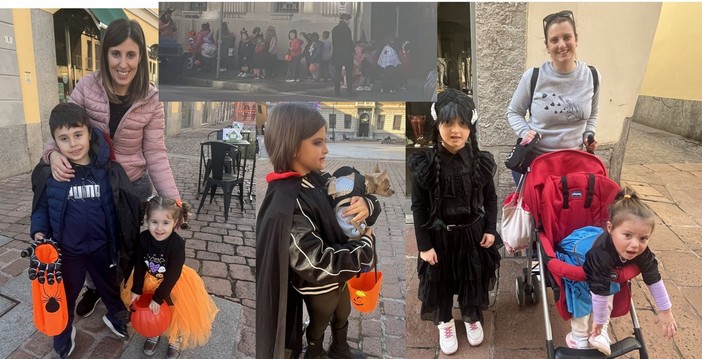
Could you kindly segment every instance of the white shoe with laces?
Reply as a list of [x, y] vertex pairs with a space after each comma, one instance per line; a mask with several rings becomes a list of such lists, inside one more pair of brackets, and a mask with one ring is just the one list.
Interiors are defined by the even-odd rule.
[[611, 355], [611, 341], [608, 335], [607, 326], [608, 325], [604, 325], [602, 329], [600, 334], [595, 336], [593, 335], [589, 337], [588, 341], [591, 346], [604, 354], [608, 356]]
[[484, 338], [483, 331], [480, 321], [477, 321], [473, 323], [464, 322], [466, 328], [467, 336], [468, 341], [471, 346], [477, 346], [482, 343]]
[[437, 326], [439, 330], [439, 341], [441, 350], [444, 354], [448, 355], [452, 354], [456, 352], [458, 348], [458, 342], [456, 334], [455, 322], [453, 318], [448, 322], [442, 322]]
[[587, 336], [583, 337], [578, 336], [574, 334], [571, 332], [569, 332], [566, 337], [566, 342], [568, 347], [572, 349], [587, 349], [590, 347]]

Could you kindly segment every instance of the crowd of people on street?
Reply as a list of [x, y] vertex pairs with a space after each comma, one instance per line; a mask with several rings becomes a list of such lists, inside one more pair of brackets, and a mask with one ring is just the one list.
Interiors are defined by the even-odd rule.
[[[401, 42], [391, 36], [380, 43], [372, 39], [353, 41], [349, 24], [352, 15], [341, 13], [339, 23], [330, 30], [307, 32], [291, 29], [288, 33], [288, 44], [280, 43], [274, 26], [263, 28], [256, 26], [249, 30], [245, 26], [240, 30], [238, 37], [230, 30], [227, 22], [222, 23], [221, 29], [213, 31], [209, 22], [201, 23], [199, 31], [192, 30], [188, 32], [187, 43], [183, 45], [187, 70], [212, 72], [216, 70], [219, 50], [219, 71], [237, 78], [259, 80], [267, 78], [276, 79], [290, 83], [303, 81], [308, 82], [322, 82], [335, 81], [336, 95], [343, 87], [349, 93], [365, 91], [385, 92], [392, 93], [405, 90], [411, 69], [411, 45], [409, 41]], [[160, 22], [160, 36], [175, 38], [176, 27], [170, 18], [168, 23]]]

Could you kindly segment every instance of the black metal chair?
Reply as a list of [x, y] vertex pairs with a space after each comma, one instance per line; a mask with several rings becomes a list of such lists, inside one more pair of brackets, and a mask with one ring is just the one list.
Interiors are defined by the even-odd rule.
[[216, 134], [216, 138], [214, 139], [221, 140], [223, 139], [223, 130], [221, 129], [217, 130], [214, 130], [208, 133], [207, 138], [207, 140], [210, 140], [212, 135], [215, 134]]
[[[204, 161], [205, 172], [206, 174], [204, 178], [202, 175], [202, 171], [200, 171], [198, 181], [198, 192], [197, 196], [200, 196], [201, 185], [204, 181], [208, 173], [211, 172], [211, 155], [210, 146], [205, 147], [201, 148], [201, 161], [200, 165], [202, 168], [203, 164], [202, 161]], [[213, 140], [213, 135], [215, 135], [214, 139], [219, 140], [223, 140], [223, 129], [215, 130], [208, 133], [207, 137], [207, 141]], [[231, 172], [230, 170], [226, 172]]]
[[[204, 188], [197, 212], [199, 214], [203, 206], [208, 192], [210, 193], [210, 203], [212, 203], [214, 195], [218, 186], [222, 188], [224, 200], [224, 213], [225, 221], [228, 220], [228, 214], [230, 206], [233, 189], [238, 186], [239, 192], [239, 200], [242, 212], [244, 211], [244, 205], [243, 201], [244, 191], [244, 180], [240, 163], [241, 154], [236, 146], [220, 141], [209, 141], [201, 143], [201, 150], [203, 154], [207, 149], [210, 154], [210, 159], [205, 159], [210, 165], [205, 167]], [[231, 167], [231, 173], [227, 173], [225, 169], [229, 164]], [[229, 161], [227, 157], [231, 158], [231, 164], [226, 163]]]

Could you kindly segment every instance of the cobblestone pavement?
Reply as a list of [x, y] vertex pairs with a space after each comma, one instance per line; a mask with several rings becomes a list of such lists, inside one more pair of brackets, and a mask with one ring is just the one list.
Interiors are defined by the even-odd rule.
[[[633, 298], [651, 358], [701, 358], [702, 354], [699, 342], [702, 337], [702, 258], [702, 211], [698, 205], [702, 200], [702, 144], [678, 136], [637, 124], [632, 124], [622, 174], [622, 184], [629, 184], [642, 195], [657, 214], [657, 223], [650, 245], [659, 260], [661, 273], [671, 297], [675, 317], [679, 326], [678, 335], [671, 340], [662, 337], [660, 328], [656, 321], [655, 303], [640, 276], [632, 282]], [[465, 336], [465, 330], [459, 320], [457, 327], [459, 339], [459, 351], [450, 357], [459, 358], [541, 358], [546, 357], [543, 313], [541, 305], [518, 308], [515, 297], [515, 280], [525, 263], [507, 259], [502, 261], [500, 280], [496, 303], [485, 312], [485, 342], [479, 347], [470, 347]], [[420, 303], [417, 298], [417, 279], [415, 270], [417, 251], [412, 226], [408, 224], [406, 269], [407, 301], [407, 358], [434, 358], [445, 357], [438, 348], [437, 329], [430, 323], [419, 320], [418, 315]], [[556, 313], [549, 289], [550, 314], [555, 346], [564, 346], [564, 336], [571, 328]], [[613, 339], [621, 339], [632, 334], [629, 316], [613, 319], [611, 334]], [[625, 358], [638, 358], [638, 354], [630, 354]], [[460, 313], [456, 310], [453, 317], [460, 318]]]
[[[242, 307], [240, 321], [225, 324], [226, 333], [217, 335], [229, 335], [229, 346], [234, 345], [232, 356], [238, 358], [254, 358], [255, 345], [252, 328], [256, 322], [253, 314], [255, 289], [254, 276], [255, 265], [254, 204], [249, 202], [244, 204], [244, 213], [233, 197], [229, 220], [224, 222], [222, 196], [215, 196], [213, 204], [206, 201], [201, 214], [191, 217], [189, 230], [179, 230], [180, 235], [186, 239], [186, 264], [199, 272], [211, 294]], [[24, 288], [29, 288], [29, 280], [16, 278], [25, 276], [28, 260], [19, 258], [19, 251], [27, 247], [32, 196], [30, 184], [30, 173], [0, 180], [0, 289], [4, 289], [9, 282], [24, 280], [21, 288], [12, 293], [0, 290], [3, 295], [10, 297], [20, 297]], [[221, 124], [196, 130], [185, 130], [180, 134], [166, 140], [170, 162], [178, 188], [184, 201], [190, 203], [194, 212], [200, 202], [196, 199], [200, 143], [210, 131], [225, 126]], [[102, 324], [100, 310], [104, 311], [104, 306], [98, 305], [98, 315], [75, 320], [78, 330], [76, 352], [72, 357], [85, 357], [112, 358], [119, 357], [127, 347], [128, 342], [115, 339], [113, 334]], [[56, 357], [51, 348], [51, 339], [36, 331], [31, 323], [31, 309], [22, 314], [28, 326], [3, 339], [0, 349], [10, 354], [10, 358], [45, 358]], [[245, 191], [248, 196], [252, 161], [249, 161]], [[0, 297], [0, 314], [12, 304], [6, 304], [4, 298]], [[212, 357], [185, 351], [182, 357]], [[204, 351], [211, 353], [221, 349], [217, 347]], [[210, 346], [217, 345], [211, 340]], [[226, 353], [218, 352], [228, 358]], [[6, 318], [0, 317], [0, 323]]]
[[[346, 165], [355, 167], [362, 173], [370, 172], [377, 162], [381, 169], [388, 169], [391, 185], [396, 192], [391, 197], [378, 197], [384, 209], [373, 227], [377, 238], [378, 270], [383, 272], [383, 282], [378, 306], [372, 313], [363, 313], [353, 310], [349, 321], [349, 340], [352, 346], [359, 348], [370, 358], [405, 358], [405, 293], [403, 261], [404, 257], [404, 233], [403, 226], [405, 215], [404, 197], [405, 199], [404, 161], [385, 161], [331, 158], [327, 157], [326, 171], [333, 172], [336, 168]], [[267, 160], [260, 160], [256, 178], [263, 179], [266, 173], [272, 172], [272, 167]], [[265, 180], [257, 180], [257, 197], [262, 199], [265, 194], [266, 186]], [[327, 329], [325, 347], [329, 346], [331, 335]]]

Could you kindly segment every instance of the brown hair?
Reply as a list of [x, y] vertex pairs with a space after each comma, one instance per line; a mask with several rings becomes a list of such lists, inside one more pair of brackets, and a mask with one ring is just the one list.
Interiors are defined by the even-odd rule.
[[118, 46], [128, 39], [132, 39], [138, 46], [140, 59], [137, 69], [137, 72], [128, 89], [128, 96], [124, 103], [131, 104], [146, 97], [149, 90], [149, 77], [148, 58], [146, 49], [144, 33], [139, 23], [133, 20], [123, 19], [117, 19], [109, 24], [103, 38], [101, 46], [100, 71], [100, 76], [102, 85], [105, 89], [111, 103], [121, 103], [114, 91], [113, 80], [109, 70], [109, 48]]
[[143, 224], [143, 217], [145, 217], [148, 221], [151, 211], [156, 210], [163, 210], [168, 211], [176, 222], [175, 228], [186, 229], [190, 228], [187, 222], [189, 215], [190, 207], [187, 203], [172, 199], [158, 196], [152, 196], [143, 203], [142, 208], [144, 214], [140, 223]]
[[548, 15], [543, 19], [544, 43], [547, 44], [548, 42], [548, 38], [547, 33], [548, 29], [551, 25], [558, 24], [564, 22], [569, 22], [573, 28], [573, 32], [577, 41], [577, 36], [578, 37], [573, 13], [569, 10], [564, 10], [559, 12]]
[[292, 171], [294, 160], [300, 148], [302, 142], [306, 139], [312, 136], [323, 127], [326, 128], [326, 122], [320, 113], [316, 110], [306, 105], [299, 103], [287, 103], [277, 105], [270, 111], [265, 133], [264, 138], [265, 145], [275, 172], [280, 173]]
[[614, 229], [632, 216], [635, 216], [650, 224], [652, 231], [655, 227], [655, 214], [651, 208], [643, 202], [635, 191], [630, 186], [624, 186], [617, 194], [613, 202], [609, 207], [609, 221]]

